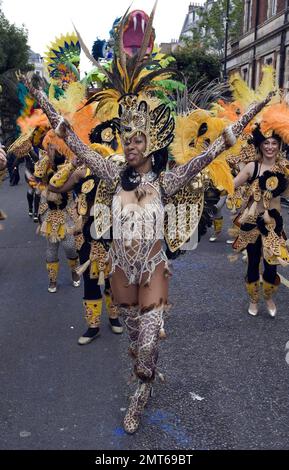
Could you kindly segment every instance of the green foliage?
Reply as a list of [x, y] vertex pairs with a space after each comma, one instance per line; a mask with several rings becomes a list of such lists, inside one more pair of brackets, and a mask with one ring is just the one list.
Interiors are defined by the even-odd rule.
[[0, 74], [4, 73], [12, 69], [19, 69], [25, 71], [29, 69], [28, 62], [29, 51], [27, 32], [24, 26], [19, 27], [14, 24], [10, 24], [1, 10], [1, 4], [0, 6]]
[[14, 24], [9, 23], [2, 10], [0, 0], [0, 110], [1, 126], [0, 130], [1, 140], [8, 142], [12, 140], [16, 137], [16, 122], [17, 116], [21, 108], [21, 104], [18, 97], [18, 81], [15, 74], [16, 70], [26, 71], [34, 69], [28, 64], [29, 54], [29, 50], [27, 32], [24, 26], [19, 27]]
[[208, 53], [206, 51], [203, 47], [195, 47], [193, 41], [188, 41], [183, 46], [178, 48], [174, 55], [176, 59], [178, 69], [183, 75], [187, 83], [189, 89], [193, 87], [193, 85], [203, 79], [203, 83], [210, 82], [215, 79], [220, 77], [221, 67], [221, 62], [219, 58], [216, 54]]
[[176, 112], [177, 102], [177, 92], [183, 92], [186, 86], [181, 82], [176, 80], [170, 79], [163, 80], [153, 81], [157, 88], [154, 94], [161, 102], [170, 108], [172, 112]]
[[196, 27], [192, 29], [193, 35], [193, 39], [188, 39], [196, 45], [201, 43], [206, 50], [214, 51], [222, 57], [224, 54], [225, 32], [227, 5], [227, 1], [229, 1], [230, 10], [229, 17], [229, 39], [234, 40], [238, 38], [241, 32], [243, 13], [243, 0], [216, 0], [211, 6], [209, 10], [203, 9], [199, 9], [198, 11], [200, 19]]

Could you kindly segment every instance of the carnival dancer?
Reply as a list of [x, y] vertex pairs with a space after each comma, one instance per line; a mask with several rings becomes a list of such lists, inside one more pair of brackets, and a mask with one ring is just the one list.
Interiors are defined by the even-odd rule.
[[41, 181], [45, 187], [41, 194], [41, 200], [39, 208], [40, 229], [40, 233], [45, 236], [47, 240], [46, 259], [46, 264], [49, 280], [48, 291], [54, 294], [57, 290], [57, 280], [59, 268], [59, 260], [58, 255], [60, 244], [61, 244], [65, 252], [71, 272], [72, 278], [72, 284], [75, 288], [80, 286], [80, 280], [76, 270], [79, 264], [79, 260], [75, 245], [73, 233], [73, 229], [75, 221], [75, 204], [72, 193], [55, 194], [48, 190], [47, 186], [49, 182], [58, 169], [58, 165], [63, 165], [65, 162], [65, 157], [58, 153], [54, 145], [50, 143], [47, 147], [47, 153], [42, 152], [42, 158], [36, 163], [34, 174], [36, 180]]
[[[79, 164], [85, 164], [96, 176], [105, 181], [114, 191], [112, 207], [113, 225], [113, 241], [110, 248], [108, 258], [112, 274], [111, 281], [113, 300], [117, 305], [127, 327], [130, 339], [130, 351], [135, 361], [134, 370], [139, 382], [124, 419], [124, 427], [127, 433], [134, 433], [139, 427], [141, 415], [148, 400], [156, 373], [159, 339], [164, 337], [164, 314], [167, 309], [168, 299], [168, 278], [169, 272], [167, 258], [162, 247], [162, 233], [165, 204], [175, 197], [200, 171], [229, 146], [234, 144], [246, 125], [262, 108], [271, 99], [271, 95], [261, 103], [255, 105], [236, 123], [224, 131], [224, 137], [220, 137], [204, 152], [187, 163], [166, 171], [167, 155], [167, 148], [174, 138], [174, 122], [168, 107], [161, 105], [151, 108], [150, 101], [145, 92], [155, 86], [151, 80], [169, 74], [165, 69], [150, 68], [151, 61], [145, 59], [149, 37], [147, 30], [139, 55], [130, 60], [121, 53], [120, 58], [115, 57], [110, 71], [105, 72], [108, 80], [107, 87], [94, 97], [102, 106], [112, 101], [115, 106], [119, 106], [120, 118], [120, 131], [126, 162], [122, 168], [111, 159], [105, 159], [98, 153], [83, 144], [68, 124], [56, 111], [43, 93], [35, 89], [26, 77], [22, 78], [32, 94], [47, 115], [52, 126], [78, 158]], [[121, 49], [122, 38], [120, 33], [120, 43], [116, 45]]]
[[[63, 185], [56, 184], [50, 184], [49, 190], [60, 193], [73, 190], [76, 195], [76, 207], [78, 215], [78, 222], [74, 233], [75, 241], [79, 256], [81, 266], [77, 269], [78, 273], [83, 275], [84, 297], [83, 296], [84, 317], [87, 324], [87, 330], [78, 340], [78, 345], [86, 345], [99, 336], [100, 331], [103, 300], [101, 286], [104, 286], [104, 298], [110, 326], [113, 333], [122, 334], [123, 328], [118, 317], [118, 310], [112, 302], [110, 283], [108, 277], [109, 271], [106, 262], [107, 254], [111, 240], [101, 237], [94, 236], [94, 219], [93, 206], [96, 202], [104, 204], [108, 202], [107, 197], [109, 193], [105, 191], [106, 197], [101, 196], [104, 188], [98, 177], [92, 174], [88, 167], [82, 166], [74, 171]], [[118, 131], [114, 120], [95, 126], [90, 135], [90, 140], [93, 148], [98, 150], [104, 158], [108, 158], [110, 154], [118, 150]]]
[[[264, 271], [262, 275], [263, 292], [268, 312], [273, 319], [276, 315], [277, 309], [272, 297], [276, 292], [280, 283], [280, 279], [277, 273], [277, 265], [289, 265], [289, 255], [286, 245], [286, 238], [283, 228], [283, 221], [281, 213], [280, 196], [286, 194], [289, 176], [289, 165], [287, 160], [281, 157], [281, 136], [273, 130], [275, 125], [271, 125], [274, 114], [274, 104], [264, 113], [261, 125], [266, 132], [257, 125], [253, 132], [253, 140], [256, 150], [256, 159], [245, 166], [235, 179], [235, 189], [249, 182], [243, 208], [234, 223], [240, 228], [239, 234], [233, 245], [234, 249], [238, 251], [247, 250], [248, 260], [248, 266], [246, 280], [246, 286], [250, 301], [248, 313], [253, 316], [258, 315], [258, 306], [260, 295], [260, 276], [259, 267], [262, 256], [264, 263]], [[284, 122], [284, 116], [279, 115], [280, 123]], [[268, 121], [271, 128], [268, 132]], [[269, 109], [272, 114], [270, 117]]]

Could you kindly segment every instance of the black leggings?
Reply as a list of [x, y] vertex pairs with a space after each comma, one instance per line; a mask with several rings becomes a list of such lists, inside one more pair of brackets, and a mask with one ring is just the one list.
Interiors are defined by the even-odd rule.
[[[259, 267], [262, 255], [262, 245], [261, 236], [259, 236], [256, 242], [253, 245], [252, 243], [247, 245], [248, 261], [247, 282], [250, 283], [255, 282], [259, 280]], [[263, 279], [270, 284], [274, 284], [276, 279], [277, 270], [277, 266], [268, 264], [263, 258], [264, 268]]]
[[[94, 279], [90, 279], [90, 271], [89, 266], [83, 274], [84, 288], [84, 300], [97, 300], [102, 298], [101, 288], [98, 282], [98, 278]], [[80, 264], [84, 264], [89, 258], [90, 252], [90, 244], [85, 241], [79, 251]], [[105, 292], [110, 292], [110, 284], [108, 278], [105, 281]]]

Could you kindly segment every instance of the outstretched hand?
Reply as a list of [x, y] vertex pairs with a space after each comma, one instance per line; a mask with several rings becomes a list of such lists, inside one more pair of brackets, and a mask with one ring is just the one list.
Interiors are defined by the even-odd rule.
[[229, 148], [235, 145], [237, 140], [235, 136], [231, 126], [229, 126], [225, 128], [222, 135], [225, 142], [226, 147]]
[[59, 123], [55, 129], [55, 132], [58, 137], [63, 138], [64, 138], [66, 134], [66, 130], [69, 128], [71, 128], [70, 124], [65, 118], [61, 117], [61, 119]]

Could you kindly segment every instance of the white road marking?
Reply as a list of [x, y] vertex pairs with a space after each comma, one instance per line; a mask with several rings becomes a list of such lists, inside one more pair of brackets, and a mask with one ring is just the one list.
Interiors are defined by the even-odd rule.
[[204, 398], [198, 395], [193, 392], [189, 392], [191, 396], [191, 398], [195, 401], [200, 401], [204, 400]]

